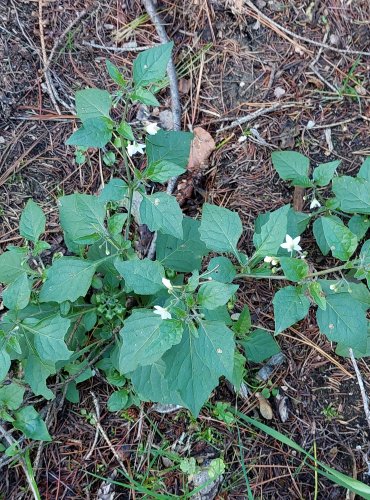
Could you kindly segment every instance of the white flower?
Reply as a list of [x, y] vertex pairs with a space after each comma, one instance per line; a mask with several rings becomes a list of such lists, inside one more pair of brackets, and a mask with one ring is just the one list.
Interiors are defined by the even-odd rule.
[[278, 265], [279, 261], [277, 259], [273, 259], [271, 262], [272, 265], [274, 266]]
[[315, 198], [313, 198], [310, 204], [310, 208], [312, 211], [312, 209], [321, 207], [321, 205], [319, 201]]
[[154, 122], [148, 122], [144, 129], [149, 135], [155, 135], [160, 129], [160, 127]]
[[173, 290], [173, 286], [170, 280], [166, 278], [162, 278], [162, 284], [169, 290]]
[[300, 238], [301, 240], [300, 236], [297, 237], [293, 239], [292, 237], [287, 234], [286, 237], [286, 241], [280, 245], [280, 246], [290, 252], [296, 251], [300, 251], [303, 249], [299, 246]]
[[238, 143], [242, 143], [246, 141], [247, 137], [244, 135], [240, 136], [238, 139]]
[[154, 308], [154, 314], [156, 314], [160, 315], [163, 320], [169, 319], [173, 318], [172, 317], [170, 313], [167, 309], [157, 305], [155, 305]]
[[137, 143], [136, 141], [131, 144], [129, 143], [127, 147], [127, 150], [128, 154], [130, 157], [136, 154], [137, 153], [143, 154], [144, 152], [145, 144]]
[[269, 256], [265, 256], [264, 261], [264, 262], [269, 263], [273, 263], [271, 262], [275, 259], [273, 257]]

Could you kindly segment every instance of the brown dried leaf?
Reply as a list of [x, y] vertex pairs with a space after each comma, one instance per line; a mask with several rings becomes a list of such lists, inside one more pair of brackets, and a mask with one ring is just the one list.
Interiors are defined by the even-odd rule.
[[270, 404], [267, 400], [262, 394], [257, 392], [255, 395], [259, 402], [259, 410], [261, 414], [265, 419], [270, 420], [273, 418], [273, 412]]
[[204, 129], [200, 127], [196, 127], [193, 132], [194, 132], [194, 138], [192, 142], [188, 166], [188, 170], [194, 173], [198, 172], [208, 165], [207, 161], [209, 157], [215, 148], [215, 142], [211, 135]]

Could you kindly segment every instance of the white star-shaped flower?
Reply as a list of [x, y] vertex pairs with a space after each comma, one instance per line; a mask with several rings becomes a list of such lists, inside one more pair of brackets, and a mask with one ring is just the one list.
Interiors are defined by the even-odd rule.
[[319, 201], [315, 198], [313, 198], [310, 204], [310, 208], [312, 211], [312, 209], [321, 207], [321, 205]]
[[157, 123], [153, 122], [149, 122], [145, 125], [144, 129], [149, 135], [153, 135], [157, 134], [157, 133], [160, 129], [160, 127], [158, 127]]
[[162, 283], [168, 290], [172, 290], [173, 288], [173, 286], [170, 280], [166, 278], [162, 278]]
[[300, 245], [299, 244], [301, 238], [298, 236], [295, 238], [293, 238], [287, 234], [285, 240], [286, 241], [279, 246], [282, 246], [280, 247], [285, 249], [289, 252], [297, 251], [301, 251], [302, 249]]
[[172, 317], [170, 313], [167, 309], [157, 305], [155, 305], [154, 308], [154, 314], [160, 315], [163, 320], [169, 319], [173, 318]]
[[145, 145], [146, 144], [138, 143], [136, 141], [131, 144], [129, 143], [127, 147], [127, 150], [128, 154], [130, 157], [136, 154], [137, 153], [143, 154], [144, 153]]
[[264, 261], [264, 262], [269, 263], [270, 263], [275, 259], [271, 256], [265, 256]]

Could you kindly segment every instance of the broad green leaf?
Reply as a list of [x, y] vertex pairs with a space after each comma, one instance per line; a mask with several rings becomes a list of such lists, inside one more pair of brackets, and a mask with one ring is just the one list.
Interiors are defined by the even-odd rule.
[[91, 118], [83, 122], [82, 126], [69, 137], [66, 142], [67, 145], [73, 145], [73, 146], [102, 148], [106, 146], [112, 137], [112, 131], [106, 118], [99, 117]]
[[331, 216], [327, 217], [323, 217], [317, 218], [313, 225], [313, 232], [317, 243], [324, 256], [327, 255], [330, 250], [333, 256], [343, 261], [347, 261], [356, 250], [358, 241], [356, 235], [351, 232], [338, 217]]
[[15, 383], [11, 383], [10, 385], [7, 385], [0, 388], [0, 408], [4, 407], [10, 410], [17, 410], [22, 404], [25, 391], [24, 387]]
[[261, 329], [256, 329], [249, 334], [249, 336], [239, 342], [243, 346], [247, 360], [255, 363], [259, 363], [263, 361], [280, 352], [280, 348], [274, 338], [270, 333], [265, 330]]
[[115, 236], [121, 233], [122, 232], [123, 226], [127, 219], [128, 215], [127, 213], [116, 213], [109, 218], [107, 222], [108, 230], [111, 234]]
[[[120, 86], [123, 87], [126, 85], [126, 81], [116, 66], [108, 60], [106, 58], [106, 65], [108, 73], [112, 80]], [[108, 100], [105, 95], [105, 99], [108, 101]]]
[[287, 226], [287, 233], [293, 238], [297, 237], [303, 233], [307, 227], [311, 219], [310, 215], [300, 212], [296, 211], [292, 208], [290, 208], [287, 215], [288, 219]]
[[141, 399], [148, 401], [160, 402], [163, 404], [174, 404], [183, 406], [184, 404], [178, 392], [174, 390], [170, 390], [167, 379], [165, 377], [166, 366], [162, 360], [159, 360], [151, 365], [138, 367], [137, 369], [129, 374], [130, 378], [135, 390], [139, 395]]
[[160, 160], [148, 166], [146, 170], [143, 173], [143, 177], [159, 183], [164, 183], [172, 177], [176, 177], [184, 173], [185, 169], [173, 163], [166, 160]]
[[202, 217], [199, 231], [201, 239], [210, 250], [221, 252], [230, 252], [237, 256], [237, 244], [242, 233], [242, 224], [238, 214], [225, 208], [205, 203], [203, 207]]
[[240, 286], [236, 285], [227, 284], [215, 281], [211, 281], [208, 283], [202, 284], [199, 289], [197, 300], [199, 305], [209, 310], [212, 310], [226, 304], [237, 290]]
[[105, 185], [101, 192], [99, 196], [99, 200], [104, 203], [111, 202], [118, 202], [124, 200], [128, 193], [128, 186], [125, 181], [119, 178], [112, 178], [109, 183]]
[[310, 304], [309, 300], [301, 290], [300, 287], [289, 286], [279, 290], [275, 295], [273, 301], [275, 321], [275, 335], [298, 322], [306, 316], [309, 310]]
[[338, 160], [330, 162], [324, 164], [320, 164], [314, 169], [313, 174], [313, 179], [316, 185], [321, 186], [325, 186], [329, 184], [333, 177], [337, 169], [341, 162], [341, 160]]
[[326, 308], [326, 301], [325, 294], [322, 289], [321, 285], [318, 281], [314, 281], [309, 284], [308, 288], [311, 297], [315, 303], [320, 309], [325, 310]]
[[201, 308], [200, 307], [199, 312], [204, 315], [204, 318], [208, 321], [215, 321], [223, 323], [229, 326], [233, 325], [233, 321], [231, 319], [229, 311], [226, 305], [223, 305], [211, 310], [205, 308]]
[[165, 377], [168, 381], [170, 389], [178, 392], [186, 407], [196, 416], [212, 391], [219, 383], [219, 377], [224, 376], [231, 380], [233, 376], [235, 346], [232, 333], [222, 322], [203, 321], [199, 327], [196, 335], [186, 327], [180, 343], [172, 347], [162, 358], [166, 365]]
[[13, 251], [6, 251], [0, 255], [0, 283], [9, 284], [13, 282], [17, 278], [21, 275], [30, 270], [29, 266], [26, 262], [26, 257], [20, 253]]
[[133, 79], [136, 87], [145, 86], [163, 79], [165, 75], [168, 63], [170, 59], [173, 46], [173, 42], [168, 42], [141, 52], [134, 61], [133, 68]]
[[15, 412], [15, 421], [13, 422], [13, 426], [24, 434], [27, 438], [35, 440], [47, 441], [51, 441], [51, 438], [46, 427], [45, 423], [40, 416], [33, 406], [27, 406]]
[[20, 275], [3, 291], [2, 296], [4, 305], [9, 309], [18, 309], [16, 310], [24, 309], [28, 304], [30, 300], [31, 290], [30, 282], [26, 274], [24, 273]]
[[39, 240], [40, 235], [44, 233], [45, 230], [46, 218], [41, 208], [32, 200], [28, 200], [27, 204], [22, 212], [20, 220], [19, 229], [20, 235], [24, 237], [25, 239], [33, 242], [34, 243]]
[[246, 362], [246, 358], [237, 350], [235, 350], [234, 355], [234, 361], [233, 376], [230, 380], [234, 387], [237, 391], [240, 389], [241, 384], [243, 381], [244, 375], [246, 371], [245, 366]]
[[247, 305], [244, 305], [243, 310], [242, 310], [238, 319], [233, 326], [233, 330], [236, 334], [240, 335], [244, 335], [249, 332], [252, 325], [251, 316], [249, 308]]
[[82, 122], [95, 118], [105, 117], [109, 118], [109, 115], [112, 104], [112, 100], [110, 95], [107, 91], [94, 88], [88, 88], [83, 90], [77, 91], [75, 96], [77, 116], [80, 118]]
[[152, 195], [144, 195], [140, 205], [140, 214], [141, 222], [147, 225], [151, 231], [156, 231], [173, 236], [176, 238], [183, 238], [183, 231], [182, 227], [183, 215], [181, 210], [174, 196], [172, 196], [164, 192], [158, 192]]
[[207, 269], [207, 278], [211, 278], [216, 281], [223, 283], [231, 283], [235, 277], [237, 273], [235, 268], [231, 261], [225, 257], [221, 256], [212, 258], [209, 263]]
[[121, 410], [124, 409], [128, 401], [129, 397], [127, 390], [123, 389], [122, 390], [116, 391], [112, 393], [108, 400], [107, 405], [109, 411], [112, 412], [116, 412]]
[[332, 185], [332, 189], [338, 201], [341, 210], [348, 213], [370, 214], [370, 181], [364, 179], [360, 177], [356, 178], [345, 176], [344, 176], [333, 179]]
[[72, 257], [62, 257], [54, 262], [47, 272], [47, 278], [42, 287], [39, 296], [40, 302], [54, 302], [61, 303], [67, 300], [73, 302], [79, 298], [85, 296], [91, 284], [92, 279], [96, 269], [97, 263], [90, 261]]
[[11, 364], [10, 356], [9, 355], [5, 349], [5, 348], [1, 346], [0, 349], [0, 382], [2, 382], [6, 377], [10, 368]]
[[352, 233], [354, 233], [357, 237], [359, 241], [365, 236], [370, 227], [370, 220], [369, 216], [361, 215], [353, 215], [349, 221], [348, 226]]
[[137, 87], [134, 91], [130, 96], [131, 100], [134, 102], [138, 101], [149, 106], [159, 106], [160, 104], [153, 93], [141, 87]]
[[33, 336], [33, 342], [36, 350], [41, 359], [54, 363], [63, 360], [68, 360], [72, 353], [68, 349], [64, 339], [67, 333], [71, 323], [68, 318], [64, 318], [58, 315], [39, 321], [34, 318], [26, 318], [20, 325], [27, 338], [30, 332]]
[[183, 327], [179, 321], [175, 320], [163, 320], [152, 311], [140, 309], [135, 309], [129, 318], [125, 322], [120, 334], [122, 341], [119, 351], [119, 356], [118, 360], [120, 373], [125, 374], [135, 370], [137, 367], [149, 365], [159, 360], [166, 351], [176, 344], [180, 342], [183, 330]]
[[285, 276], [291, 281], [298, 282], [305, 278], [309, 272], [309, 267], [307, 263], [304, 259], [285, 257], [279, 257], [279, 261], [283, 270]]
[[184, 217], [182, 222], [183, 234], [183, 238], [179, 239], [172, 236], [159, 233], [157, 238], [156, 253], [156, 259], [167, 268], [180, 272], [191, 272], [195, 269], [200, 269], [203, 257], [208, 254], [207, 246], [201, 241], [199, 231], [200, 223], [196, 220], [192, 219], [188, 217]]
[[142, 260], [137, 259], [133, 260], [123, 261], [117, 258], [114, 262], [115, 267], [125, 280], [125, 288], [128, 292], [132, 290], [137, 294], [146, 295], [150, 295], [154, 294], [165, 287], [164, 286], [161, 279], [165, 277], [164, 267], [157, 261], [153, 261], [146, 258]]
[[309, 159], [300, 153], [292, 151], [276, 151], [278, 152], [273, 152], [271, 156], [273, 164], [280, 177], [284, 180], [290, 180], [297, 186], [309, 187], [311, 183], [308, 178], [309, 164]]
[[364, 161], [357, 175], [357, 177], [358, 177], [362, 178], [370, 182], [370, 156], [368, 156]]
[[256, 224], [255, 232], [253, 236], [253, 242], [256, 248], [254, 257], [263, 258], [268, 255], [275, 255], [278, 251], [285, 238], [287, 231], [288, 215], [290, 208], [288, 204], [275, 211], [263, 215], [267, 216], [260, 224]]
[[68, 235], [73, 242], [80, 244], [91, 244], [99, 240], [106, 232], [104, 221], [106, 212], [105, 205], [101, 197], [97, 197], [92, 195], [78, 194], [73, 194], [59, 198], [59, 206], [60, 222], [63, 229]]
[[175, 164], [179, 167], [186, 168], [188, 161], [193, 134], [188, 132], [176, 131], [168, 131], [160, 130], [154, 135], [148, 135], [146, 138], [146, 151], [149, 165], [164, 161]]
[[125, 121], [123, 119], [117, 128], [117, 131], [121, 136], [130, 141], [135, 141], [135, 139], [131, 126]]
[[31, 388], [33, 393], [37, 396], [42, 396], [49, 401], [55, 397], [54, 393], [47, 387], [46, 382], [47, 378], [51, 375], [55, 374], [55, 363], [43, 359], [30, 353], [29, 353], [27, 357], [25, 368], [24, 377], [25, 381], [29, 384]]
[[327, 306], [325, 310], [318, 309], [316, 313], [317, 321], [321, 332], [326, 335], [329, 340], [338, 342], [346, 346], [360, 351], [361, 352], [365, 351], [367, 346], [367, 323], [366, 312], [361, 304], [356, 300], [352, 298], [349, 293], [337, 293], [327, 294], [326, 299]]

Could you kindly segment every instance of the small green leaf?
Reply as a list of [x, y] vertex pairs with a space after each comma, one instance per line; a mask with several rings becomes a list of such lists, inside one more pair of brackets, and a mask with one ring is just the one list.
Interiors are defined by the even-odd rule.
[[127, 219], [128, 215], [127, 213], [116, 213], [108, 219], [107, 223], [109, 232], [114, 236], [118, 235], [122, 232], [123, 226]]
[[121, 179], [117, 178], [112, 178], [109, 183], [105, 185], [99, 196], [99, 200], [104, 203], [111, 202], [118, 202], [123, 200], [126, 198], [128, 191], [128, 187], [125, 181]]
[[45, 423], [37, 412], [33, 406], [27, 406], [19, 410], [15, 414], [15, 420], [12, 425], [18, 430], [22, 432], [27, 438], [35, 440], [47, 441], [51, 441], [51, 438], [46, 427]]
[[312, 183], [308, 180], [309, 159], [300, 153], [292, 151], [276, 151], [278, 152], [273, 152], [271, 156], [273, 164], [280, 177], [284, 180], [291, 180], [294, 185], [298, 186], [309, 187]]
[[157, 231], [182, 239], [183, 237], [183, 231], [182, 227], [183, 215], [181, 210], [174, 196], [172, 196], [164, 192], [158, 192], [152, 195], [144, 195], [140, 205], [140, 214], [141, 222], [147, 225], [151, 231]]
[[211, 281], [211, 282], [203, 284], [200, 286], [197, 298], [199, 305], [209, 310], [212, 310], [226, 304], [237, 290], [240, 286], [236, 285], [227, 284], [215, 281]]
[[270, 255], [276, 255], [287, 234], [288, 214], [290, 210], [290, 205], [285, 205], [277, 210], [263, 214], [257, 218], [255, 226], [255, 232], [253, 236], [253, 242], [256, 248], [255, 254], [254, 256], [260, 259]]
[[106, 65], [108, 73], [112, 80], [120, 86], [123, 87], [126, 85], [126, 81], [123, 77], [118, 68], [112, 63], [108, 60], [106, 58]]
[[97, 117], [95, 118], [91, 118], [83, 122], [82, 126], [69, 137], [66, 142], [67, 145], [88, 147], [104, 148], [112, 138], [112, 131], [108, 125], [107, 120], [101, 117]]
[[329, 184], [333, 177], [337, 169], [341, 162], [341, 160], [338, 160], [330, 162], [324, 164], [320, 164], [314, 169], [313, 174], [313, 179], [316, 185], [321, 186], [325, 186]]
[[9, 284], [26, 272], [30, 271], [30, 269], [26, 262], [26, 258], [23, 254], [16, 251], [11, 250], [0, 254], [0, 283]]
[[20, 220], [19, 229], [20, 235], [26, 239], [35, 243], [37, 242], [41, 234], [43, 234], [45, 230], [46, 218], [41, 208], [32, 200], [28, 200], [27, 204], [22, 212]]
[[56, 373], [55, 363], [42, 359], [37, 355], [29, 353], [25, 364], [24, 378], [25, 382], [29, 384], [33, 393], [37, 396], [42, 396], [48, 400], [54, 399], [55, 396], [53, 392], [47, 387], [46, 382], [49, 376]]
[[339, 203], [340, 209], [345, 212], [353, 214], [355, 213], [362, 214], [370, 214], [370, 181], [360, 177], [355, 178], [347, 176], [344, 176], [333, 179], [332, 189]]
[[117, 128], [117, 131], [121, 136], [130, 141], [135, 141], [135, 139], [131, 126], [125, 121], [123, 119]]
[[19, 276], [3, 291], [2, 296], [4, 305], [9, 309], [13, 309], [18, 310], [24, 309], [28, 304], [30, 300], [31, 288], [29, 280], [26, 273], [24, 273]]
[[237, 248], [237, 244], [242, 233], [242, 224], [238, 214], [222, 207], [211, 205], [205, 202], [203, 209], [201, 223], [199, 231], [201, 239], [210, 250], [221, 252], [229, 252], [238, 255]]
[[309, 300], [301, 290], [300, 287], [290, 286], [283, 288], [276, 292], [273, 300], [275, 321], [275, 335], [298, 322], [306, 316], [309, 310], [310, 304]]
[[243, 309], [240, 314], [239, 318], [233, 326], [233, 330], [236, 334], [240, 335], [244, 335], [249, 332], [252, 325], [251, 316], [249, 308], [247, 305], [244, 305]]
[[279, 260], [285, 276], [291, 281], [298, 282], [305, 278], [309, 272], [309, 267], [307, 263], [304, 259], [300, 259], [287, 257], [280, 257]]
[[207, 278], [223, 283], [231, 283], [235, 277], [237, 273], [235, 268], [231, 261], [225, 257], [221, 256], [212, 258], [209, 263], [207, 269]]
[[143, 173], [143, 178], [147, 178], [155, 182], [164, 183], [172, 177], [176, 177], [184, 173], [185, 169], [177, 165], [166, 160], [162, 160], [149, 165]]
[[124, 409], [128, 401], [129, 397], [127, 390], [123, 389], [122, 390], [116, 391], [112, 393], [108, 400], [107, 405], [109, 411], [112, 412], [116, 412], [121, 410]]
[[107, 91], [94, 88], [88, 88], [83, 90], [77, 91], [75, 96], [77, 115], [83, 123], [94, 118], [106, 117], [109, 118], [109, 115], [112, 104], [112, 100], [110, 95]]
[[370, 156], [368, 156], [364, 161], [357, 175], [357, 177], [367, 180], [369, 183], [370, 181]]
[[133, 68], [133, 79], [136, 87], [145, 86], [163, 79], [165, 75], [168, 63], [170, 59], [173, 46], [173, 42], [168, 42], [144, 51], [140, 53], [134, 61]]
[[318, 245], [323, 254], [323, 255], [327, 255], [330, 250], [333, 256], [343, 261], [347, 261], [355, 251], [358, 243], [356, 235], [351, 232], [337, 216], [330, 216], [328, 217], [321, 217], [316, 220], [313, 225], [313, 232]]
[[325, 295], [322, 289], [321, 284], [317, 281], [313, 281], [315, 282], [310, 282], [308, 289], [310, 293], [311, 297], [315, 303], [320, 309], [325, 310], [326, 308], [326, 300]]
[[141, 87], [137, 87], [134, 91], [130, 96], [131, 100], [135, 103], [137, 101], [149, 106], [159, 106], [160, 104], [153, 93]]
[[365, 236], [370, 227], [370, 220], [369, 216], [361, 215], [353, 215], [349, 221], [348, 226], [352, 233], [354, 233], [357, 237], [359, 241]]
[[112, 151], [107, 151], [103, 156], [103, 163], [108, 166], [113, 166], [116, 161], [116, 156], [114, 152]]
[[241, 341], [240, 342], [244, 349], [247, 360], [255, 363], [259, 363], [263, 361], [280, 352], [280, 348], [279, 346], [271, 334], [265, 330], [261, 329], [256, 329], [246, 338]]
[[245, 366], [246, 364], [246, 358], [237, 350], [235, 350], [234, 355], [234, 362], [233, 375], [230, 381], [233, 385], [237, 392], [238, 392], [243, 381], [246, 370]]
[[165, 287], [164, 286], [161, 279], [165, 277], [164, 267], [157, 261], [153, 261], [146, 258], [142, 260], [137, 259], [133, 260], [123, 261], [117, 258], [114, 262], [115, 267], [125, 280], [126, 290], [128, 291], [132, 290], [137, 294], [146, 295], [150, 295], [154, 294]]
[[15, 383], [11, 383], [10, 385], [4, 386], [0, 388], [0, 408], [3, 407], [7, 408], [9, 410], [17, 410], [22, 404], [25, 391], [25, 388]]
[[176, 131], [165, 131], [161, 129], [154, 135], [148, 135], [146, 138], [146, 151], [148, 159], [148, 164], [151, 165], [161, 161], [166, 161], [174, 164], [182, 168], [186, 168], [188, 161], [193, 134], [188, 132]]
[[10, 356], [7, 352], [4, 347], [0, 347], [0, 382], [2, 382], [6, 377], [10, 368], [11, 364]]

